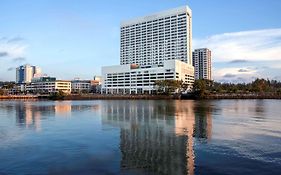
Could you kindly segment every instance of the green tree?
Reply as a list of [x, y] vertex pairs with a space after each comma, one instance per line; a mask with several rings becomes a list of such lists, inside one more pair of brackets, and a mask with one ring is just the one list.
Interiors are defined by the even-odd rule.
[[183, 85], [182, 81], [176, 80], [157, 80], [156, 82], [155, 80], [155, 85], [159, 93], [171, 95], [169, 94], [176, 92], [176, 90], [180, 90], [183, 86], [182, 83]]
[[264, 79], [258, 79], [258, 78], [253, 82], [252, 83], [252, 90], [255, 92], [264, 92], [268, 90], [269, 88], [268, 83], [269, 82]]
[[214, 92], [221, 91], [221, 87], [220, 84], [215, 82], [211, 80], [203, 79], [198, 79], [200, 80], [195, 80], [193, 87], [193, 90], [196, 96], [200, 98], [205, 98], [209, 93]]
[[62, 90], [60, 90], [57, 92], [52, 93], [49, 97], [49, 99], [54, 100], [63, 100], [66, 95]]
[[195, 95], [201, 98], [204, 98], [206, 94], [207, 89], [207, 85], [205, 80], [201, 79], [197, 80], [195, 80], [193, 87], [193, 92], [194, 90]]

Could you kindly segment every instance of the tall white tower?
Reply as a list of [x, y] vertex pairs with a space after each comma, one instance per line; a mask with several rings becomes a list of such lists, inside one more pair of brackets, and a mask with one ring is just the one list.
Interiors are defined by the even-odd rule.
[[156, 65], [163, 64], [163, 61], [168, 60], [172, 60], [177, 59], [192, 65], [192, 10], [187, 6], [176, 8], [153, 14], [148, 16], [136, 18], [136, 19], [125, 21], [121, 23], [121, 37], [120, 64]]

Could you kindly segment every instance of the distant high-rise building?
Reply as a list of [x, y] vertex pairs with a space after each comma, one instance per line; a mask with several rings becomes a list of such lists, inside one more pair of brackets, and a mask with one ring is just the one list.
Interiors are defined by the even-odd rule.
[[211, 51], [207, 48], [202, 48], [200, 49], [195, 49], [195, 51], [193, 53], [193, 63], [195, 75], [195, 79], [205, 79], [210, 80], [212, 79], [211, 72], [212, 67], [211, 64]]
[[32, 79], [35, 75], [37, 75], [41, 74], [41, 68], [40, 68], [36, 66], [32, 66], [28, 64], [20, 66], [17, 68], [16, 69], [16, 82], [20, 84], [26, 83], [30, 83]]

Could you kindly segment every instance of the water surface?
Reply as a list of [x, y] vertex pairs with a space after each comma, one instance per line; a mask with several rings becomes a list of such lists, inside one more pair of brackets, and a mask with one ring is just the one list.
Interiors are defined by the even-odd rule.
[[170, 100], [166, 101], [140, 100], [104, 100], [102, 101], [0, 101], [0, 175], [17, 174], [21, 175], [40, 174], [119, 174], [219, 174], [281, 174], [281, 100], [225, 100], [203, 101], [176, 101]]

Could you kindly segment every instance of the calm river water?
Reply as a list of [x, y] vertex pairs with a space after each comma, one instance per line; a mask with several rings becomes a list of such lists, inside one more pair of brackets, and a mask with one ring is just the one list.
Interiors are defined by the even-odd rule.
[[170, 175], [205, 174], [260, 174], [281, 174], [281, 100], [225, 100], [203, 101], [148, 101], [137, 100], [133, 101], [127, 100], [104, 100], [102, 101], [0, 101], [0, 175], [30, 175], [49, 174], [66, 175], [86, 174], [166, 174]]

